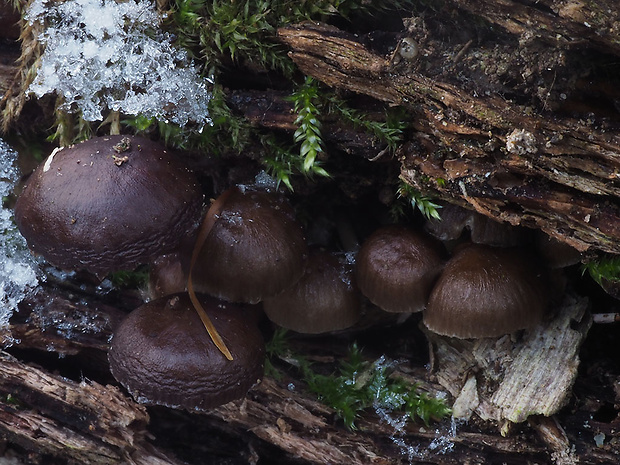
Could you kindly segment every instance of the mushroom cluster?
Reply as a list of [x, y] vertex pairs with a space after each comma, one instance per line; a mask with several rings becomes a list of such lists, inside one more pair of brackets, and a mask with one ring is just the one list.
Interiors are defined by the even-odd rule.
[[[32, 249], [60, 268], [85, 269], [100, 275], [119, 269], [130, 269], [141, 263], [151, 263], [153, 300], [130, 313], [114, 334], [109, 353], [111, 371], [118, 381], [140, 402], [201, 411], [243, 396], [262, 377], [265, 347], [250, 306], [261, 301], [267, 317], [277, 325], [302, 333], [322, 333], [346, 329], [361, 318], [362, 296], [388, 312], [409, 313], [423, 311], [423, 324], [436, 333], [463, 338], [495, 336], [531, 326], [541, 319], [547, 305], [541, 272], [519, 252], [482, 245], [462, 246], [447, 260], [439, 241], [405, 226], [380, 227], [363, 243], [354, 265], [328, 251], [307, 246], [304, 232], [287, 200], [277, 193], [248, 186], [236, 186], [225, 191], [213, 202], [199, 227], [203, 196], [192, 173], [173, 155], [158, 144], [135, 136], [99, 137], [73, 147], [54, 151], [30, 178], [16, 205], [14, 217]], [[458, 235], [467, 228], [475, 242], [493, 241], [504, 235], [503, 229], [476, 217], [456, 217]], [[181, 246], [188, 236], [196, 239], [192, 250]]]
[[[505, 237], [502, 232], [505, 227], [494, 224], [489, 220], [451, 208], [444, 225], [433, 224], [430, 230], [455, 250], [446, 262], [438, 245], [422, 233], [403, 226], [380, 227], [364, 242], [357, 257], [356, 276], [360, 291], [375, 305], [388, 312], [423, 312], [423, 322], [428, 329], [438, 334], [460, 338], [494, 337], [531, 327], [541, 321], [550, 302], [551, 293], [547, 273], [524, 247], [513, 246], [516, 236]], [[469, 240], [461, 238], [464, 228], [470, 229]], [[455, 246], [456, 238], [463, 242]], [[471, 242], [472, 236], [476, 237], [476, 243]]]

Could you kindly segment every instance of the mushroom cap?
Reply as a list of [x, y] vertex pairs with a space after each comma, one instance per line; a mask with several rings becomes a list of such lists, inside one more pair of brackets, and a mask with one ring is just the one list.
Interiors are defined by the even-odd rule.
[[584, 258], [582, 253], [568, 244], [548, 235], [540, 230], [536, 230], [535, 241], [537, 251], [544, 260], [546, 266], [552, 269], [564, 268], [579, 263]]
[[205, 292], [226, 301], [255, 303], [274, 295], [293, 285], [303, 274], [307, 253], [307, 247], [301, 225], [296, 221], [293, 210], [284, 197], [268, 192], [235, 187], [221, 195], [227, 195], [223, 204], [218, 206], [219, 210], [214, 223], [203, 245], [193, 271], [193, 283], [196, 291]]
[[239, 305], [222, 302], [207, 296], [199, 296], [200, 300], [216, 328], [234, 357], [232, 361], [227, 360], [210, 339], [187, 294], [183, 293], [152, 301], [131, 312], [119, 326], [114, 334], [108, 356], [113, 376], [141, 403], [202, 411], [242, 397], [262, 378], [265, 353], [263, 338], [252, 317]]
[[155, 299], [177, 293], [186, 291], [187, 283], [187, 277], [183, 269], [181, 258], [181, 253], [177, 251], [157, 257], [150, 265], [148, 287], [148, 295], [150, 299]]
[[342, 263], [335, 255], [319, 250], [313, 250], [309, 255], [304, 274], [292, 287], [273, 297], [265, 299], [263, 303], [263, 308], [268, 318], [273, 322], [287, 329], [307, 334], [316, 334], [344, 329], [349, 327], [356, 323], [361, 317], [361, 303], [358, 289], [352, 282], [352, 271], [346, 263]]
[[200, 218], [203, 197], [196, 179], [174, 154], [169, 152], [161, 144], [136, 136], [110, 136], [94, 138], [71, 147], [54, 151], [31, 175], [24, 190], [16, 202], [15, 217], [18, 228], [34, 252], [40, 254], [52, 264], [65, 269], [85, 269], [100, 275], [119, 269], [130, 269], [176, 247], [183, 236], [194, 229]]
[[425, 230], [434, 237], [442, 241], [451, 241], [461, 238], [465, 229], [469, 230], [471, 241], [478, 244], [485, 244], [500, 247], [512, 247], [525, 243], [525, 232], [523, 228], [500, 222], [475, 211], [466, 209], [455, 204], [444, 204], [441, 210], [441, 220], [429, 219], [425, 224]]
[[541, 320], [547, 307], [546, 286], [546, 278], [528, 254], [519, 249], [502, 249], [479, 245], [471, 245], [461, 249], [449, 260], [431, 293], [423, 318], [424, 323], [428, 329], [438, 334], [452, 337], [465, 338], [495, 337], [533, 326]]
[[373, 303], [388, 312], [417, 312], [423, 309], [433, 285], [443, 266], [439, 247], [430, 238], [403, 226], [392, 225], [380, 228], [370, 235], [361, 247], [356, 260], [356, 281], [360, 291]]

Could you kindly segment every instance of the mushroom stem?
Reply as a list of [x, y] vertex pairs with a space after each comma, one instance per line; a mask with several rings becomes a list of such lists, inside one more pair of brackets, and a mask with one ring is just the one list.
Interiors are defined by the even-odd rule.
[[226, 192], [211, 205], [201, 225], [193, 250], [189, 270], [187, 284], [187, 290], [192, 303], [211, 339], [216, 346], [227, 359], [232, 361], [233, 357], [229, 350], [211, 321], [206, 312], [198, 300], [195, 293], [192, 280], [192, 273], [200, 251], [204, 243], [216, 220], [217, 215], [220, 213], [224, 203], [230, 192], [230, 190]]

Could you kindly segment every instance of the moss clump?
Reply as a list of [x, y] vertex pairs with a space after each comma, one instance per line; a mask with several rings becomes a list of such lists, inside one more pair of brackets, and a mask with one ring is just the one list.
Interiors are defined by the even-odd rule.
[[[418, 385], [410, 383], [402, 378], [393, 375], [397, 363], [382, 356], [372, 362], [365, 358], [356, 343], [351, 345], [346, 358], [340, 361], [337, 371], [328, 375], [317, 373], [310, 362], [301, 356], [292, 354], [285, 339], [285, 332], [279, 331], [267, 346], [267, 353], [270, 358], [281, 355], [298, 367], [309, 390], [317, 395], [320, 401], [334, 410], [338, 418], [342, 419], [346, 427], [352, 430], [356, 429], [356, 421], [362, 412], [371, 409], [379, 409], [401, 413], [412, 421], [422, 421], [427, 425], [432, 421], [439, 421], [452, 412], [443, 399], [432, 397], [420, 390]], [[269, 373], [273, 373], [273, 365], [269, 363]]]
[[583, 273], [588, 272], [591, 277], [600, 285], [604, 287], [604, 281], [616, 283], [620, 283], [620, 256], [605, 256], [595, 260], [591, 261], [583, 265]]

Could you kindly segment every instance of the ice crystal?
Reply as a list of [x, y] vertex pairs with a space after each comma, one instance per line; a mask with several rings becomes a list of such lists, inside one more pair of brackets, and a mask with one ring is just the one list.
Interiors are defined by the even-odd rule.
[[126, 114], [152, 117], [183, 126], [191, 120], [202, 126], [211, 122], [208, 113], [208, 103], [211, 97], [208, 87], [209, 81], [200, 77], [196, 68], [189, 60], [186, 52], [173, 46], [169, 35], [158, 29], [160, 19], [152, 2], [147, 0], [130, 0], [118, 3], [113, 0], [68, 0], [64, 2], [54, 2], [47, 0], [33, 0], [25, 18], [32, 24], [39, 23], [43, 29], [38, 41], [46, 45], [36, 76], [28, 90], [38, 97], [51, 93], [57, 93], [63, 97], [62, 109], [69, 111], [81, 110], [83, 119], [90, 121], [102, 120], [104, 109], [116, 110]]
[[[18, 231], [13, 221], [12, 212], [3, 206], [0, 210], [0, 329], [6, 327], [11, 316], [19, 303], [37, 284], [36, 263], [28, 251], [25, 241]], [[19, 176], [15, 163], [17, 153], [8, 146], [4, 141], [0, 140], [0, 198], [4, 199], [10, 194]], [[5, 338], [5, 344], [11, 342]]]

